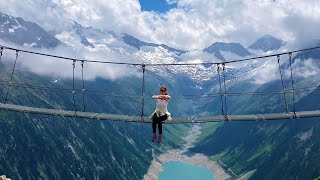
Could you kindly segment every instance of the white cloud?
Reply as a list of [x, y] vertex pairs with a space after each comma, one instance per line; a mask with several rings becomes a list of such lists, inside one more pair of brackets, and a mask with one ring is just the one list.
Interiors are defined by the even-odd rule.
[[[319, 73], [320, 71], [316, 61], [318, 60], [311, 59], [299, 60], [301, 59], [296, 59], [296, 63], [293, 64], [292, 67], [294, 75], [294, 77], [305, 79], [309, 78], [309, 77], [317, 75], [317, 77], [319, 77]], [[287, 72], [287, 76], [289, 77], [290, 76], [289, 72]]]
[[178, 2], [178, 0], [166, 0], [166, 2], [170, 5], [177, 4]]
[[253, 82], [254, 83], [259, 85], [279, 79], [280, 79], [280, 75], [279, 72], [278, 65], [274, 59], [270, 58], [266, 61], [265, 61], [263, 65], [256, 69], [251, 72], [248, 77], [251, 78], [252, 78]]
[[286, 0], [276, 1], [268, 0], [244, 1], [236, 0], [232, 1], [226, 0], [167, 0], [168, 4], [177, 3], [177, 8], [171, 10], [164, 14], [152, 12], [142, 12], [138, 0], [110, 0], [106, 1], [90, 0], [32, 0], [26, 1], [10, 0], [8, 1], [0, 0], [1, 5], [0, 11], [16, 16], [20, 16], [31, 21], [35, 21], [47, 29], [59, 30], [59, 27], [63, 27], [63, 21], [67, 18], [73, 19], [85, 25], [111, 30], [118, 32], [124, 32], [135, 36], [142, 40], [151, 42], [162, 43], [178, 48], [192, 50], [204, 48], [217, 41], [239, 42], [248, 47], [256, 39], [265, 34], [270, 34], [283, 39], [297, 46], [303, 46], [311, 40], [319, 39], [319, 33], [316, 29], [320, 28], [320, 1], [314, 0], [298, 1], [300, 0]]
[[[68, 60], [61, 59], [42, 56], [21, 52], [19, 52], [17, 64], [17, 69], [23, 71], [29, 71], [42, 76], [51, 76], [55, 78], [71, 79], [73, 76], [73, 62]], [[133, 58], [125, 54], [121, 54], [114, 52], [99, 51], [99, 50], [94, 51], [91, 49], [84, 48], [79, 46], [76, 48], [68, 47], [63, 45], [56, 48], [48, 50], [49, 49], [37, 49], [36, 51], [40, 53], [51, 54], [79, 59], [92, 60], [104, 61], [113, 62], [117, 59], [121, 59], [123, 63], [124, 62], [131, 62]], [[84, 62], [84, 80], [95, 80], [96, 78], [100, 78], [112, 80], [116, 80], [120, 78], [127, 77], [136, 76], [140, 77], [142, 74], [140, 69], [135, 66], [123, 65], [107, 64]], [[11, 68], [11, 64], [13, 64], [15, 56], [15, 51], [5, 49], [2, 56], [1, 61], [10, 64], [9, 69]], [[75, 65], [75, 79], [81, 79], [82, 77], [81, 70], [82, 72], [81, 62], [77, 61]], [[0, 42], [1, 44], [5, 44], [11, 47], [15, 47], [21, 49], [33, 50], [35, 49], [24, 47], [19, 47], [16, 45], [5, 42]]]

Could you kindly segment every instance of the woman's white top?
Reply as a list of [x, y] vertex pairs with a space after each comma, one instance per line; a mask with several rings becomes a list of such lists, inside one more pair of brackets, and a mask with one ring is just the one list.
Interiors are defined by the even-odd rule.
[[[172, 119], [171, 116], [172, 115], [168, 112], [167, 108], [169, 101], [172, 98], [168, 95], [156, 95], [152, 96], [156, 101], [156, 108], [155, 112], [151, 115], [151, 118], [153, 114], [156, 113], [157, 117], [162, 116], [166, 114], [169, 117], [166, 119], [170, 120]], [[165, 96], [168, 100], [157, 99], [161, 96]]]

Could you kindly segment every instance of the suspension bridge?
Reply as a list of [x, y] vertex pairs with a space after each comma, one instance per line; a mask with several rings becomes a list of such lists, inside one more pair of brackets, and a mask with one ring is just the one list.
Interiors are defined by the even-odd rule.
[[[15, 59], [10, 76], [9, 81], [1, 81], [0, 85], [6, 88], [4, 101], [0, 105], [0, 110], [11, 111], [25, 113], [49, 115], [53, 116], [70, 117], [98, 120], [121, 121], [128, 122], [151, 123], [149, 117], [145, 116], [144, 105], [146, 96], [145, 93], [145, 71], [147, 66], [181, 66], [204, 65], [212, 65], [216, 67], [219, 83], [219, 93], [213, 94], [206, 94], [196, 95], [199, 97], [220, 97], [221, 114], [212, 116], [198, 117], [174, 117], [173, 120], [164, 122], [169, 124], [182, 123], [201, 123], [212, 122], [235, 121], [258, 121], [294, 119], [303, 118], [320, 117], [320, 110], [306, 111], [296, 111], [296, 92], [310, 91], [310, 89], [319, 88], [317, 87], [309, 87], [295, 88], [293, 77], [292, 64], [292, 54], [299, 52], [308, 51], [316, 49], [320, 49], [320, 47], [315, 47], [287, 52], [236, 60], [228, 61], [220, 63], [214, 62], [188, 63], [149, 64], [137, 63], [115, 62], [79, 59], [54, 55], [19, 49], [6, 46], [0, 45], [0, 62], [3, 55], [4, 51], [15, 51]], [[86, 111], [85, 98], [86, 94], [89, 93], [103, 94], [105, 92], [97, 91], [89, 91], [85, 89], [84, 72], [84, 63], [91, 63], [114, 64], [121, 65], [140, 66], [142, 70], [142, 80], [141, 94], [134, 97], [141, 98], [141, 113], [135, 116], [120, 114], [113, 114], [89, 112]], [[282, 91], [256, 92], [227, 93], [226, 84], [226, 64], [240, 62], [269, 58], [274, 56], [277, 60], [282, 87]], [[72, 61], [73, 70], [72, 89], [64, 89], [40, 86], [15, 83], [13, 81], [13, 77], [16, 69], [16, 65], [19, 58], [19, 53], [24, 53], [61, 59], [68, 61]], [[18, 87], [45, 90], [56, 92], [71, 92], [74, 108], [74, 110], [52, 109], [31, 107], [8, 103], [9, 97], [13, 87]], [[253, 114], [241, 115], [228, 115], [227, 97], [230, 96], [253, 95], [271, 95], [273, 94], [283, 94], [284, 108], [284, 112], [280, 113]], [[284, 82], [283, 73], [281, 69], [280, 61], [282, 56], [288, 56], [290, 72], [291, 89], [286, 89], [284, 86]], [[81, 73], [82, 89], [75, 89], [75, 65], [79, 61], [81, 64], [82, 69]], [[83, 109], [79, 111], [76, 108], [76, 104], [75, 93], [79, 92], [82, 92], [82, 103]], [[289, 111], [286, 95], [291, 93], [293, 105], [291, 112]], [[123, 96], [119, 94], [118, 96]]]

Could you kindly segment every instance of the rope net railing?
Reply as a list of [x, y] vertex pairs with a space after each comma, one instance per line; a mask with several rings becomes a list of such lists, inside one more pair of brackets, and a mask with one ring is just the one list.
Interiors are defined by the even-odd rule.
[[[14, 48], [0, 45], [0, 62], [3, 55], [6, 50], [15, 51], [15, 60], [9, 76], [8, 80], [0, 80], [0, 86], [3, 86], [4, 92], [1, 92], [4, 97], [3, 103], [0, 103], [0, 109], [4, 110], [11, 111], [69, 117], [73, 117], [104, 120], [151, 123], [150, 119], [145, 115], [145, 101], [151, 98], [152, 94], [147, 94], [145, 84], [147, 67], [166, 66], [185, 66], [212, 65], [217, 76], [218, 80], [218, 92], [214, 93], [200, 94], [182, 94], [171, 99], [220, 98], [220, 114], [216, 115], [201, 117], [174, 117], [172, 121], [168, 121], [165, 123], [189, 123], [210, 122], [233, 121], [252, 121], [265, 120], [288, 119], [307, 117], [320, 117], [319, 111], [308, 111], [296, 112], [296, 93], [301, 92], [308, 92], [320, 89], [318, 86], [300, 87], [295, 87], [295, 84], [292, 65], [292, 54], [294, 53], [319, 49], [320, 47], [315, 47], [287, 52], [236, 60], [221, 62], [181, 63], [168, 63], [160, 64], [136, 63], [116, 62], [79, 59], [42, 53]], [[277, 61], [281, 83], [282, 90], [245, 92], [229, 92], [227, 89], [226, 68], [226, 64], [262, 59], [271, 57], [275, 57]], [[20, 53], [32, 54], [70, 61], [72, 62], [72, 88], [60, 88], [36, 85], [24, 83], [13, 82], [16, 66]], [[135, 66], [141, 69], [142, 76], [141, 83], [141, 93], [132, 93], [128, 94], [108, 92], [99, 90], [91, 90], [86, 88], [85, 75], [84, 71], [86, 63], [95, 63], [121, 65]], [[41, 108], [12, 104], [8, 103], [10, 97], [14, 88], [31, 89], [54, 92], [68, 93], [72, 93], [72, 110], [58, 109]], [[257, 96], [267, 95], [283, 95], [284, 109], [283, 113], [275, 113], [243, 115], [230, 115], [228, 109], [230, 101], [227, 97], [238, 96]], [[113, 97], [130, 98], [140, 101], [140, 109], [140, 115], [114, 114], [91, 112], [87, 111], [88, 106], [86, 101], [90, 100], [90, 95]], [[283, 55], [288, 56], [290, 75], [290, 88], [286, 88], [284, 84], [284, 79], [283, 70], [280, 62]], [[75, 74], [76, 66], [80, 64], [81, 70], [81, 88], [75, 87]], [[290, 111], [287, 100], [288, 96], [292, 96], [292, 108]], [[81, 95], [81, 100], [75, 96]]]

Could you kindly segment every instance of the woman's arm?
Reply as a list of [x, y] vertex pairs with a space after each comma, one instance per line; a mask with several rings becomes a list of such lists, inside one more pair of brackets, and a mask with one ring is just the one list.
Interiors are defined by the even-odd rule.
[[158, 99], [169, 100], [172, 98], [168, 95], [159, 95]]
[[168, 95], [153, 95], [152, 98], [155, 99], [168, 100], [169, 100], [172, 98]]
[[157, 95], [153, 95], [152, 98], [154, 99], [158, 99], [160, 97]]

